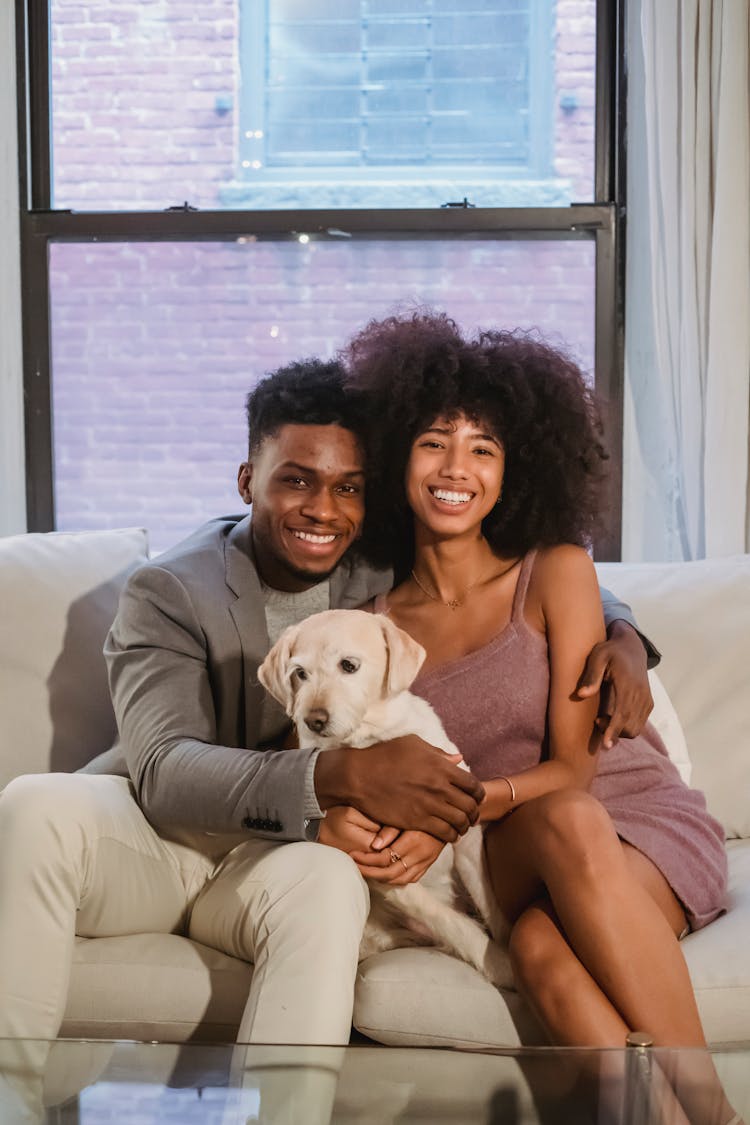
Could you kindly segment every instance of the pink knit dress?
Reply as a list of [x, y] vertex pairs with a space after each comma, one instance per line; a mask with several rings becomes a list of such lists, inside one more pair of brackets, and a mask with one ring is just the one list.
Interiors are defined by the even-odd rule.
[[[531, 550], [522, 562], [509, 623], [493, 640], [479, 650], [420, 675], [410, 689], [428, 701], [440, 716], [451, 740], [459, 746], [470, 769], [481, 780], [520, 773], [545, 759], [547, 752], [546, 721], [550, 678], [547, 639], [528, 625], [524, 615], [525, 600], [536, 552]], [[620, 739], [611, 749], [600, 752], [598, 771], [589, 791], [605, 806], [621, 839], [636, 847], [659, 868], [683, 905], [692, 931], [701, 928], [722, 912], [726, 904], [727, 865], [722, 826], [708, 813], [703, 794], [684, 785], [656, 731], [648, 725], [637, 739]], [[376, 611], [387, 611], [385, 598], [376, 601]]]

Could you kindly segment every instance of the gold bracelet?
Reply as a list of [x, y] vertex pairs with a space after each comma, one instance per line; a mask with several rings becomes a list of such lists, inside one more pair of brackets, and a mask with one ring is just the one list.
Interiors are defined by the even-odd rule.
[[516, 793], [515, 788], [512, 782], [509, 777], [502, 775], [498, 779], [506, 782], [509, 787], [511, 795], [511, 805], [516, 801]]

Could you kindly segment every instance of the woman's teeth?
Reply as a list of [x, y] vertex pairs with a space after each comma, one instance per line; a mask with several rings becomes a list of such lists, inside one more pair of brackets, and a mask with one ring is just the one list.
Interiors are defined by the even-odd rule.
[[472, 499], [472, 493], [451, 491], [440, 489], [435, 489], [431, 493], [438, 499], [448, 503], [455, 504], [466, 503]]

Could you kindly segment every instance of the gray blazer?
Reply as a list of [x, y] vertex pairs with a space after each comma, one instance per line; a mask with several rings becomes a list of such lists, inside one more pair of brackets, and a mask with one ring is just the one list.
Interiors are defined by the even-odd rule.
[[[257, 833], [278, 839], [305, 839], [306, 779], [311, 750], [257, 751], [263, 692], [256, 671], [270, 648], [260, 583], [252, 558], [249, 515], [211, 521], [182, 543], [137, 570], [127, 583], [104, 649], [122, 751], [138, 800], [147, 816], [160, 829], [186, 828], [219, 833], [234, 833], [265, 824]], [[343, 561], [331, 577], [331, 606], [345, 608], [357, 606], [390, 587], [390, 574]], [[108, 772], [122, 772], [121, 764], [108, 761]]]
[[[263, 693], [256, 671], [270, 648], [260, 583], [250, 547], [250, 516], [211, 520], [186, 540], [137, 570], [128, 580], [104, 650], [120, 738], [119, 747], [91, 765], [93, 770], [130, 774], [137, 798], [149, 820], [162, 830], [185, 828], [220, 834], [250, 831], [277, 839], [303, 839], [310, 810], [311, 750], [257, 750]], [[391, 588], [391, 574], [344, 560], [331, 577], [331, 607], [352, 608]], [[605, 618], [633, 620], [628, 608], [603, 591]]]

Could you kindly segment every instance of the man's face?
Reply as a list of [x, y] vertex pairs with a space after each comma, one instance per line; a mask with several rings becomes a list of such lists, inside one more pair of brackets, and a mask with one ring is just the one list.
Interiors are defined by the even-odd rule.
[[333, 571], [345, 552], [359, 534], [364, 515], [364, 455], [357, 438], [352, 432], [334, 424], [324, 425], [289, 424], [264, 439], [253, 459], [239, 466], [238, 483], [240, 495], [253, 506], [252, 534], [256, 560], [261, 577], [270, 587], [291, 592], [305, 589], [323, 580]]

